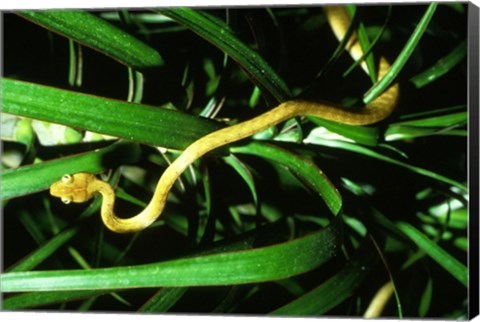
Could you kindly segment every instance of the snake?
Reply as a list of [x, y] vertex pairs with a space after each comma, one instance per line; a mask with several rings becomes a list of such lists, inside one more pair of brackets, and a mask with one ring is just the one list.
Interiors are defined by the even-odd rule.
[[[257, 116], [242, 122], [216, 130], [198, 139], [191, 144], [168, 166], [159, 179], [150, 202], [141, 212], [134, 216], [127, 218], [118, 217], [114, 212], [115, 196], [115, 190], [106, 182], [99, 179], [93, 174], [85, 172], [64, 175], [50, 186], [50, 195], [61, 198], [64, 203], [81, 203], [90, 200], [95, 194], [100, 193], [103, 198], [100, 211], [102, 220], [106, 227], [115, 233], [132, 233], [141, 231], [155, 222], [164, 210], [169, 192], [176, 181], [191, 164], [212, 150], [246, 138], [289, 119], [300, 116], [313, 116], [343, 124], [356, 125], [370, 125], [381, 121], [388, 117], [396, 107], [399, 95], [399, 83], [392, 83], [384, 92], [365, 106], [353, 109], [344, 107], [331, 103], [312, 101], [294, 98], [283, 102], [277, 106]], [[324, 8], [327, 19], [336, 37], [341, 40], [347, 32], [351, 19], [343, 7], [333, 6]], [[363, 51], [354, 32], [346, 43], [346, 48], [352, 57], [357, 59], [362, 57]], [[382, 56], [379, 60], [377, 79], [381, 79], [391, 67], [387, 59]]]

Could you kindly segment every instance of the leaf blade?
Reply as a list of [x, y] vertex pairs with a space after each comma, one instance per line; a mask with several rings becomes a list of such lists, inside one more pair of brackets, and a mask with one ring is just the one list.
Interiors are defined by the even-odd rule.
[[263, 157], [279, 163], [287, 167], [296, 173], [316, 191], [323, 199], [333, 214], [337, 215], [340, 211], [342, 207], [342, 199], [336, 187], [330, 182], [328, 178], [316, 165], [309, 161], [273, 145], [263, 144], [260, 142], [253, 142], [245, 146], [239, 147], [232, 147], [231, 152], [251, 154]]
[[160, 13], [184, 25], [226, 53], [236, 61], [251, 75], [255, 82], [274, 96], [277, 100], [281, 102], [291, 98], [292, 96], [288, 87], [284, 81], [264, 59], [257, 53], [236, 37], [230, 29], [224, 22], [205, 12], [194, 10], [187, 8], [177, 8], [173, 9], [163, 9], [159, 10]]
[[448, 272], [465, 286], [468, 286], [468, 269], [464, 265], [434, 242], [429, 239], [413, 226], [405, 222], [397, 222], [397, 227], [404, 233], [421, 249], [426, 253], [441, 266], [448, 271]]
[[38, 11], [21, 11], [17, 14], [48, 29], [96, 50], [109, 56], [128, 66], [139, 69], [159, 66], [163, 65], [163, 60], [158, 52], [144, 43], [118, 28], [90, 13], [79, 10], [40, 10]]
[[[122, 164], [136, 161], [140, 155], [140, 148], [136, 144], [124, 142], [120, 142], [101, 149], [73, 156], [62, 158], [22, 167], [11, 170], [6, 170], [2, 172], [2, 199], [7, 199], [41, 191], [47, 189], [53, 182], [58, 180], [63, 175], [67, 173], [73, 173], [81, 171], [96, 173], [103, 171], [107, 168], [117, 166]], [[105, 162], [108, 158], [109, 162]]]
[[202, 136], [219, 128], [219, 124], [209, 120], [171, 110], [140, 104], [131, 103], [69, 91], [54, 88], [36, 84], [3, 78], [1, 83], [2, 87], [2, 100], [3, 108], [2, 112], [61, 124], [76, 128], [123, 138], [151, 145], [160, 146], [176, 149], [183, 149], [195, 140]]
[[1, 292], [72, 290], [141, 288], [146, 287], [176, 287], [254, 283], [280, 279], [304, 273], [319, 266], [335, 256], [341, 242], [341, 220], [337, 220], [323, 229], [312, 234], [279, 244], [248, 250], [185, 258], [163, 262], [122, 267], [117, 267], [82, 270], [66, 270], [5, 273], [0, 276]]
[[390, 69], [381, 80], [380, 80], [365, 93], [363, 100], [365, 104], [369, 103], [376, 97], [384, 91], [390, 86], [396, 76], [401, 71], [413, 52], [424, 33], [437, 7], [437, 3], [431, 3], [409, 39], [402, 50], [398, 57], [392, 65]]
[[[349, 262], [345, 266], [340, 272], [307, 293], [297, 298], [293, 301], [271, 312], [270, 315], [318, 316], [324, 314], [348, 298], [352, 293], [362, 282], [375, 265], [378, 260], [371, 251], [361, 256], [356, 256]], [[366, 253], [364, 251], [360, 252], [358, 253]]]

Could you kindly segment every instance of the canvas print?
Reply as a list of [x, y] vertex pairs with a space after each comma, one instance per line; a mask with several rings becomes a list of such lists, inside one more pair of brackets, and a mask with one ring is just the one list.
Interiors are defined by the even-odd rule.
[[0, 276], [3, 311], [98, 312], [324, 317], [465, 319], [469, 317], [468, 226], [468, 43], [468, 3], [446, 3], [290, 6], [137, 8], [54, 10], [20, 10], [3, 13], [3, 76], [1, 82], [3, 268]]

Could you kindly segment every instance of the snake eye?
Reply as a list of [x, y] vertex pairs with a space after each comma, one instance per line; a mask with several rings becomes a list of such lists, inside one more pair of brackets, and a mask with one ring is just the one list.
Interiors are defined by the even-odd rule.
[[61, 181], [64, 183], [69, 184], [67, 183], [72, 183], [73, 181], [73, 177], [71, 175], [67, 174], [66, 174], [62, 176]]
[[62, 196], [61, 200], [64, 204], [68, 204], [72, 201], [71, 198], [63, 197]]

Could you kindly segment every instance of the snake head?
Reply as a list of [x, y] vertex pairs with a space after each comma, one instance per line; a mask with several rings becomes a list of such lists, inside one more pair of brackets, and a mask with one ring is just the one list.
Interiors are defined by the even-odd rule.
[[62, 202], [66, 204], [71, 202], [80, 203], [87, 201], [93, 197], [94, 192], [91, 188], [92, 183], [97, 180], [95, 176], [89, 173], [82, 172], [71, 175], [67, 174], [63, 175], [61, 179], [53, 183], [50, 187], [50, 195], [61, 198]]

